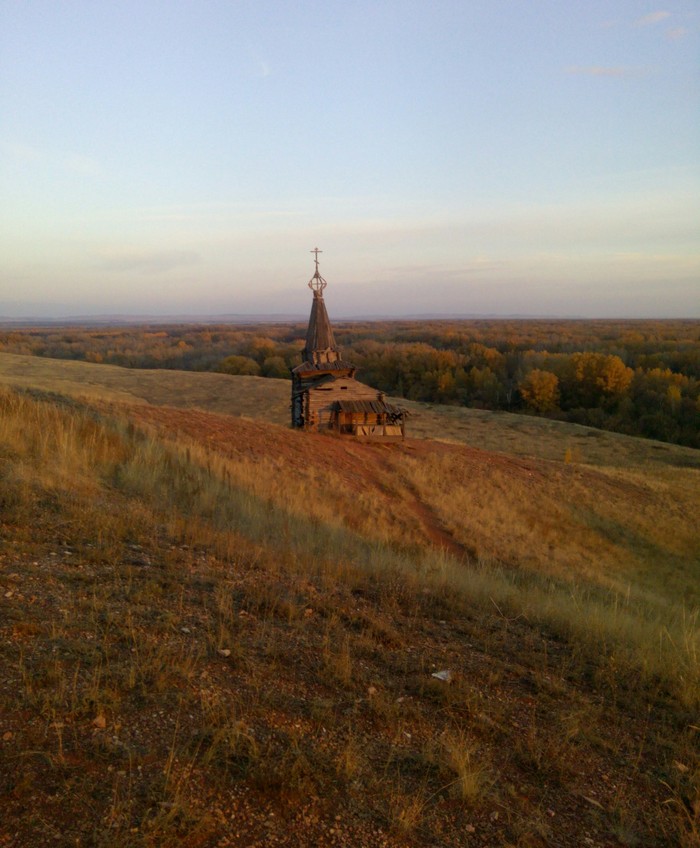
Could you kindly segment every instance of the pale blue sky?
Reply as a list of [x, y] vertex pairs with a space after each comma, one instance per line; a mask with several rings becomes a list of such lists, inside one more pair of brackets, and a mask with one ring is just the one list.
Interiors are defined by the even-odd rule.
[[0, 316], [106, 313], [306, 313], [310, 295], [305, 285], [314, 270], [310, 249], [319, 244], [330, 314], [507, 314], [700, 317], [700, 5], [694, 0], [672, 2], [528, 0], [266, 2], [262, 0], [73, 2], [0, 0]]

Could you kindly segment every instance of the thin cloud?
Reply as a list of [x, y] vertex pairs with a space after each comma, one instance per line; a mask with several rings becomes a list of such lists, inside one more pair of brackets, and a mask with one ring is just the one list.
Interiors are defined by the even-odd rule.
[[635, 26], [648, 26], [657, 24], [670, 17], [671, 13], [664, 10], [657, 10], [642, 17], [635, 22]]
[[677, 27], [668, 30], [666, 34], [667, 39], [672, 41], [682, 39], [687, 35], [688, 31], [685, 27]]

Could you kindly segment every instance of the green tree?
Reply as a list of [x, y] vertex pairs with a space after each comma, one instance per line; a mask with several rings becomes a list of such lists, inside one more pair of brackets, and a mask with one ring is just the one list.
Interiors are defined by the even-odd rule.
[[265, 359], [262, 365], [261, 371], [263, 376], [274, 378], [290, 378], [290, 371], [289, 367], [282, 356], [270, 356]]
[[257, 362], [249, 357], [238, 355], [232, 355], [219, 362], [217, 366], [216, 370], [220, 372], [236, 375], [246, 375], [259, 376], [261, 369]]

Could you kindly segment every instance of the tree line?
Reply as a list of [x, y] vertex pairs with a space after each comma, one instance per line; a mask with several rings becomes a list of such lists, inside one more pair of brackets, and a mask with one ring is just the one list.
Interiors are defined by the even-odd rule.
[[[493, 320], [364, 322], [338, 323], [334, 330], [344, 358], [358, 366], [360, 379], [388, 393], [414, 400], [540, 415], [700, 448], [700, 321], [597, 321]], [[213, 371], [288, 379], [291, 368], [300, 363], [306, 327], [302, 324], [254, 325], [180, 325], [125, 327], [41, 327], [0, 330], [0, 351], [114, 364], [134, 368], [160, 368]]]

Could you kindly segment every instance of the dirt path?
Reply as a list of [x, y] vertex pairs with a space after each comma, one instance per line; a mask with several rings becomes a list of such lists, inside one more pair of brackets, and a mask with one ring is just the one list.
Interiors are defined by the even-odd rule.
[[[186, 436], [230, 457], [258, 461], [271, 459], [283, 466], [301, 472], [313, 469], [340, 477], [347, 490], [361, 496], [364, 491], [370, 490], [387, 502], [387, 513], [398, 508], [408, 516], [413, 516], [420, 528], [421, 534], [428, 543], [460, 559], [468, 558], [472, 552], [455, 540], [433, 508], [422, 500], [415, 486], [401, 470], [401, 464], [390, 461], [399, 452], [421, 455], [432, 452], [463, 452], [481, 454], [473, 449], [435, 443], [410, 441], [399, 445], [374, 445], [310, 434], [293, 433], [265, 423], [200, 411], [140, 405], [128, 408], [128, 415], [137, 422], [154, 427], [160, 432]], [[479, 456], [482, 463], [487, 455]]]
[[[420, 495], [415, 486], [402, 472], [400, 468], [390, 463], [385, 455], [383, 456], [377, 452], [377, 466], [395, 483], [398, 478], [403, 489], [405, 506], [414, 514], [420, 523], [427, 539], [437, 548], [460, 559], [469, 558], [472, 553], [464, 545], [460, 544], [446, 528], [437, 513], [432, 507], [421, 500]], [[414, 446], [410, 444], [409, 449], [415, 450]]]

